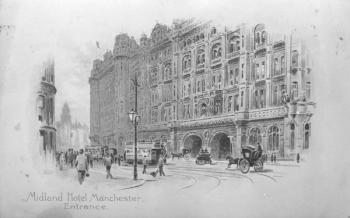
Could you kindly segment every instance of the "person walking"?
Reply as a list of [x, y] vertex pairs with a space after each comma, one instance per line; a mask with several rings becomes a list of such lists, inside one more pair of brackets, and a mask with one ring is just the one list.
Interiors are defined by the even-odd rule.
[[113, 177], [110, 171], [111, 170], [112, 160], [112, 155], [109, 155], [107, 152], [106, 155], [104, 159], [104, 164], [106, 168], [106, 174], [107, 172], [106, 179], [110, 178], [112, 179]]
[[273, 153], [271, 153], [271, 162], [272, 164], [274, 160]]
[[62, 170], [63, 170], [63, 166], [65, 163], [66, 162], [64, 153], [62, 152], [61, 151], [59, 162], [59, 169]]
[[147, 172], [146, 173], [147, 163], [147, 157], [148, 156], [144, 155], [143, 160], [143, 170], [142, 174], [146, 174]]
[[276, 164], [277, 157], [275, 153], [274, 156], [274, 163]]
[[161, 175], [165, 176], [165, 174], [163, 170], [164, 166], [164, 161], [163, 157], [160, 157], [159, 160], [158, 164], [158, 168], [160, 176], [163, 176]]
[[84, 154], [84, 149], [80, 149], [80, 151], [79, 155], [77, 155], [75, 162], [78, 174], [78, 180], [80, 184], [82, 184], [84, 180], [86, 175], [88, 172], [88, 163], [87, 158]]
[[296, 158], [298, 164], [300, 160], [300, 155], [301, 154], [297, 153], [297, 157]]
[[121, 164], [121, 160], [122, 156], [120, 155], [118, 155], [118, 166], [122, 165]]

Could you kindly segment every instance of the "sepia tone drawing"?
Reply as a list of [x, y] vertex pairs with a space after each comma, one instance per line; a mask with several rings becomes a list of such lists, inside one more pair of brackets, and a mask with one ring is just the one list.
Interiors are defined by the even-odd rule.
[[[269, 16], [255, 15], [261, 6], [251, 6], [249, 2], [240, 4], [246, 11], [235, 9], [237, 16], [229, 15], [236, 3], [225, 1], [223, 5], [210, 1], [168, 2], [159, 0], [154, 2], [106, 2], [96, 5], [89, 2], [73, 3], [39, 1], [33, 5], [21, 2], [0, 4], [0, 18], [6, 18], [6, 23], [0, 23], [1, 63], [0, 85], [1, 132], [4, 145], [1, 151], [3, 177], [1, 182], [0, 217], [181, 217], [350, 217], [350, 212], [345, 205], [350, 196], [348, 174], [340, 168], [347, 165], [345, 155], [348, 150], [336, 146], [343, 143], [335, 124], [338, 109], [329, 105], [346, 105], [330, 76], [326, 78], [329, 63], [338, 63], [340, 57], [349, 57], [346, 51], [348, 36], [345, 32], [337, 32], [329, 38], [325, 37], [319, 13], [324, 13], [327, 4], [312, 1], [302, 10], [302, 4], [287, 1], [291, 8], [299, 8], [301, 13], [310, 20], [304, 20], [293, 11], [285, 11], [274, 0], [265, 12]], [[328, 49], [327, 55], [323, 52], [329, 39], [335, 40], [335, 51]], [[287, 19], [276, 20], [274, 11]], [[3, 8], [16, 14], [18, 8], [18, 20]], [[190, 9], [195, 6], [202, 5], [200, 10]], [[44, 22], [37, 19], [46, 14]], [[189, 11], [182, 15], [182, 7]]]

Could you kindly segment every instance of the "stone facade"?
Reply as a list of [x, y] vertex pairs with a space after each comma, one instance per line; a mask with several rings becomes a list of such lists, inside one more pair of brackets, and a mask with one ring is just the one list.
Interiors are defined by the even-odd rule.
[[291, 156], [308, 148], [309, 144], [313, 103], [311, 93], [311, 66], [306, 46], [292, 35], [280, 36], [269, 32], [263, 23], [252, 27], [241, 25], [232, 30], [225, 29], [221, 31], [209, 22], [197, 22], [193, 19], [184, 21], [175, 21], [171, 27], [159, 24], [154, 25], [150, 38], [143, 34], [138, 45], [133, 38], [123, 34], [117, 36], [113, 52], [107, 51], [103, 60], [95, 60], [90, 78], [91, 96], [91, 137], [99, 145], [111, 144], [122, 150], [126, 142], [133, 140], [133, 132], [126, 113], [134, 106], [134, 88], [130, 79], [137, 75], [140, 85], [138, 93], [138, 113], [141, 117], [138, 135], [140, 140], [160, 140], [165, 143], [170, 151], [177, 151], [182, 147], [191, 147], [195, 155], [202, 146], [208, 147], [216, 158], [223, 158], [228, 154], [239, 155], [242, 145], [260, 143], [265, 151], [269, 153], [273, 152], [284, 157]]
[[56, 139], [55, 116], [55, 95], [57, 91], [55, 87], [55, 77], [54, 62], [52, 59], [48, 59], [43, 65], [43, 69], [40, 86], [40, 90], [38, 91], [37, 102], [37, 109], [38, 119], [40, 122], [40, 138], [41, 143], [40, 147], [40, 151], [43, 156], [54, 155], [56, 150]]
[[72, 149], [76, 151], [80, 150], [79, 149], [87, 146], [90, 145], [89, 138], [89, 129], [87, 125], [86, 124], [82, 124], [79, 122], [72, 122], [72, 120], [69, 107], [67, 103], [66, 102], [63, 106], [61, 114], [60, 121], [56, 122], [57, 134], [57, 150], [60, 151], [67, 151], [68, 149]]

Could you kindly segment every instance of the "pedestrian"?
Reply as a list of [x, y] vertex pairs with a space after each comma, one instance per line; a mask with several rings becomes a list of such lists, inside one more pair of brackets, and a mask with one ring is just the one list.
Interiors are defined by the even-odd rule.
[[80, 153], [81, 154], [77, 155], [75, 162], [78, 174], [78, 180], [80, 184], [82, 184], [84, 180], [86, 175], [88, 175], [88, 165], [87, 158], [84, 154], [84, 149], [80, 149]]
[[121, 157], [122, 159], [121, 155], [118, 155], [118, 166], [122, 165], [121, 164]]
[[276, 163], [277, 157], [275, 153], [274, 156], [274, 163]]
[[142, 174], [146, 174], [147, 172], [146, 173], [147, 165], [147, 157], [148, 156], [144, 155], [143, 160], [143, 170]]
[[274, 160], [273, 153], [271, 153], [271, 162], [272, 164]]
[[300, 159], [300, 155], [301, 154], [297, 153], [297, 159], [296, 157], [297, 163], [299, 163]]
[[67, 150], [64, 155], [65, 157], [65, 161], [67, 165], [68, 162], [68, 157]]
[[158, 163], [158, 168], [160, 176], [163, 176], [161, 175], [165, 176], [165, 174], [163, 170], [164, 166], [164, 161], [163, 157], [160, 157]]
[[60, 156], [59, 165], [60, 170], [64, 169], [63, 168], [64, 163], [66, 162], [65, 158], [65, 154], [64, 156], [63, 151]]
[[90, 168], [93, 168], [93, 161], [91, 152], [90, 151], [87, 155], [88, 159], [88, 162], [90, 166]]
[[107, 172], [106, 179], [110, 178], [112, 179], [113, 177], [110, 171], [111, 170], [112, 160], [112, 155], [109, 155], [107, 152], [106, 155], [104, 159], [104, 164], [106, 168], [106, 174]]

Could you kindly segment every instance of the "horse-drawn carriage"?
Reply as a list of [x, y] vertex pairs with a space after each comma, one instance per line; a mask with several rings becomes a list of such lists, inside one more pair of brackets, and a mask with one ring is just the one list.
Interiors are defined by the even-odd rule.
[[177, 157], [178, 159], [181, 158], [185, 158], [183, 159], [188, 160], [190, 159], [191, 149], [189, 148], [184, 147], [180, 150], [182, 151], [177, 153], [171, 152], [172, 159], [174, 159], [174, 157]]
[[196, 158], [196, 164], [212, 164], [212, 161], [210, 152], [206, 149], [200, 149], [199, 153]]
[[262, 151], [261, 149], [255, 149], [254, 147], [250, 146], [244, 146], [246, 147], [242, 147], [242, 151], [241, 152], [243, 156], [243, 158], [240, 158], [237, 163], [242, 173], [248, 173], [250, 169], [250, 167], [254, 167], [255, 172], [259, 172], [263, 170], [263, 166]]

